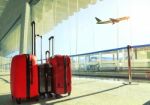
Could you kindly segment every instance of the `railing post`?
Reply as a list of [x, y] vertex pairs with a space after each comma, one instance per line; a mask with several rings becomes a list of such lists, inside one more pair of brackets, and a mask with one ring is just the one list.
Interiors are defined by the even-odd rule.
[[131, 64], [131, 59], [130, 54], [131, 46], [129, 45], [127, 46], [128, 58], [128, 75], [129, 83], [130, 85], [132, 81], [132, 77]]

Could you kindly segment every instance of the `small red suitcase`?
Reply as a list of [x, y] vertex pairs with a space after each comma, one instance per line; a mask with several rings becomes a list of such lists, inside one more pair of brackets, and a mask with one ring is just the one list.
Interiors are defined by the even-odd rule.
[[[51, 82], [51, 78], [52, 80], [51, 73], [51, 65], [48, 63], [43, 63], [42, 60], [42, 38], [40, 35], [41, 39], [41, 64], [38, 64], [38, 68], [39, 80], [39, 92], [40, 96], [44, 96], [43, 97], [47, 96], [51, 96], [51, 87], [52, 89]], [[50, 56], [50, 53], [49, 52], [48, 50], [45, 54], [46, 58], [45, 59], [47, 60], [47, 54], [49, 54], [48, 56]]]
[[46, 63], [38, 65], [39, 79], [39, 90], [40, 96], [44, 96], [45, 98], [46, 93], [48, 96], [51, 92], [51, 68], [49, 64]]
[[53, 36], [49, 38], [49, 51], [50, 49], [50, 42], [52, 39], [52, 56], [54, 57], [49, 58], [47, 61], [52, 67], [52, 93], [56, 93], [54, 94], [59, 95], [68, 93], [68, 95], [70, 95], [72, 87], [70, 86], [72, 85], [71, 80], [72, 76], [71, 71], [71, 61], [69, 56], [59, 55], [58, 55], [53, 56], [53, 42], [54, 37]]
[[11, 73], [10, 78], [11, 82], [10, 87], [11, 85], [11, 94], [13, 99], [16, 99], [17, 103], [21, 103], [21, 100], [29, 99], [34, 97], [38, 97], [39, 96], [38, 89], [38, 71], [37, 60], [35, 56], [33, 55], [25, 54], [21, 54], [23, 55], [17, 55], [13, 57], [11, 64]]

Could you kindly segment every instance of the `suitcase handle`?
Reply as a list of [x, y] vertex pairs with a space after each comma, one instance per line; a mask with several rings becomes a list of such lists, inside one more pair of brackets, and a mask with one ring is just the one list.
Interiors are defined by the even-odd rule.
[[42, 56], [42, 36], [38, 34], [34, 37], [39, 37], [41, 41], [41, 65], [43, 63], [42, 60], [43, 59]]
[[33, 21], [31, 22], [32, 30], [32, 54], [35, 55], [36, 55], [36, 43], [35, 36], [36, 38], [35, 31], [35, 21]]
[[[49, 51], [51, 51], [52, 53], [52, 57], [54, 54], [54, 36], [50, 36], [52, 37], [49, 37]], [[51, 42], [52, 41], [52, 52], [51, 50], [51, 43], [50, 45]]]
[[[50, 51], [46, 51], [45, 54], [45, 58], [47, 63], [49, 56], [50, 58]], [[47, 56], [48, 54], [48, 58]]]

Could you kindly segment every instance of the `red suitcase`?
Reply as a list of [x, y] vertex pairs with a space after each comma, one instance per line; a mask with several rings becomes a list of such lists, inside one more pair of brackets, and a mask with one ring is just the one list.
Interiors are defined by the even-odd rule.
[[15, 99], [16, 99], [17, 103], [21, 103], [21, 100], [27, 99], [35, 97], [38, 97], [39, 96], [38, 89], [38, 70], [36, 58], [34, 55], [24, 54], [20, 55], [17, 55], [13, 57], [11, 64], [11, 73], [10, 78], [11, 82], [10, 86], [11, 84], [11, 90], [12, 98]]
[[71, 71], [70, 58], [69, 56], [55, 55], [54, 57], [49, 59], [49, 62], [52, 66], [52, 92], [56, 94], [57, 95], [64, 94], [68, 93], [69, 96], [71, 92]]
[[[56, 94], [57, 95], [66, 94], [67, 92], [69, 96], [70, 95], [72, 87], [71, 86], [71, 76], [72, 78], [71, 71], [71, 61], [69, 56], [60, 55], [56, 55], [53, 57], [49, 58], [47, 62], [52, 66], [52, 92]], [[52, 48], [53, 46], [53, 41], [54, 37], [53, 36], [49, 38], [49, 46], [50, 44], [50, 40], [52, 40]], [[52, 57], [53, 55], [53, 47], [52, 49]]]
[[47, 93], [47, 96], [50, 96], [51, 92], [52, 85], [51, 87], [52, 84], [51, 83], [52, 78], [51, 73], [51, 66], [47, 63], [42, 64], [38, 65], [39, 79], [39, 92], [40, 96], [44, 96], [45, 97]]
[[[22, 99], [23, 100], [33, 98], [35, 97], [37, 100], [39, 95], [38, 79], [38, 72], [37, 59], [35, 55], [35, 44], [33, 44], [33, 42], [35, 43], [35, 22], [33, 21], [31, 25], [32, 25], [32, 50], [32, 54], [23, 54], [17, 55], [12, 58], [11, 67], [10, 81], [11, 81], [10, 85], [11, 91], [12, 99], [16, 99], [17, 103], [20, 104]], [[34, 52], [34, 55], [32, 55], [33, 53]], [[34, 47], [34, 50], [33, 49]]]
[[[41, 40], [41, 64], [38, 64], [38, 68], [39, 82], [39, 95], [44, 97], [47, 96], [45, 97], [49, 96], [53, 96], [51, 94], [51, 86], [52, 88], [51, 83], [51, 78], [52, 80], [51, 73], [51, 65], [48, 63], [43, 63], [42, 60], [42, 36], [40, 36]], [[46, 58], [45, 59], [47, 60], [47, 54], [49, 54], [49, 51], [48, 50], [45, 54]], [[48, 57], [49, 56], [51, 55], [48, 55]], [[38, 34], [37, 36], [39, 36]], [[36, 46], [36, 43], [35, 44]]]

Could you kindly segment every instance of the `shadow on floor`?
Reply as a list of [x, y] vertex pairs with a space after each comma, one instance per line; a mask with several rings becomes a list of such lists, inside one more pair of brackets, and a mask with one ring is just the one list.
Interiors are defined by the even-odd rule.
[[[107, 92], [113, 90], [126, 86], [128, 84], [124, 84], [122, 85], [108, 89], [104, 90], [91, 93], [83, 95], [77, 96], [78, 97], [74, 97], [67, 99], [65, 99], [63, 100], [50, 103], [50, 105], [53, 105], [57, 103], [63, 102], [67, 101], [81, 98], [94, 95], [101, 93]], [[49, 105], [49, 104], [44, 103], [47, 105]]]
[[[12, 100], [11, 95], [12, 94], [7, 94], [3, 95], [0, 95], [0, 105], [18, 105], [15, 100]], [[51, 99], [53, 98], [49, 99], [41, 99], [38, 101], [34, 100], [36, 99], [28, 100], [23, 100], [21, 103], [21, 105], [31, 105], [35, 104], [46, 105], [47, 100], [48, 101], [55, 100], [57, 99]], [[50, 103], [50, 104], [47, 105], [54, 105]]]
[[4, 82], [9, 84], [11, 82], [5, 79], [0, 77], [0, 80], [4, 81]]
[[[54, 99], [50, 98], [52, 99], [40, 99], [38, 102], [34, 101], [33, 102], [29, 101], [22, 102], [22, 104], [20, 105], [28, 105], [40, 103], [38, 104], [43, 105], [54, 105], [58, 103], [65, 102], [71, 100], [77, 99], [90, 96], [95, 95], [101, 93], [107, 92], [113, 90], [126, 86], [126, 84], [124, 84], [122, 85], [108, 89], [95, 92], [83, 95], [81, 95], [74, 97], [68, 98], [70, 97], [65, 97], [68, 99], [60, 100], [56, 101], [58, 100], [54, 98]], [[11, 99], [11, 95], [9, 94], [7, 95], [0, 95], [0, 105], [17, 105], [16, 102], [12, 101]], [[143, 104], [146, 105], [150, 105], [148, 104]], [[49, 102], [52, 101], [54, 102]], [[48, 104], [47, 102], [48, 100]], [[55, 103], [54, 101], [55, 100]]]
[[0, 105], [16, 105], [12, 103], [11, 96], [10, 94], [6, 94], [4, 95], [0, 95]]
[[1, 74], [0, 76], [10, 76], [10, 74]]
[[145, 103], [142, 105], [150, 105], [150, 100]]

